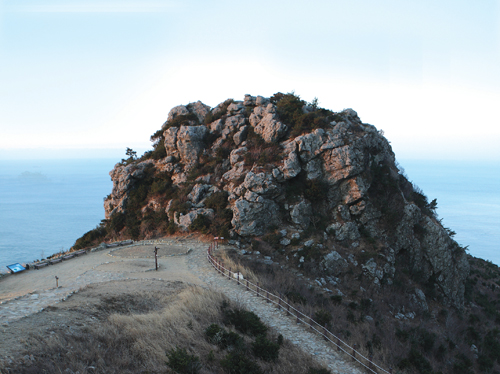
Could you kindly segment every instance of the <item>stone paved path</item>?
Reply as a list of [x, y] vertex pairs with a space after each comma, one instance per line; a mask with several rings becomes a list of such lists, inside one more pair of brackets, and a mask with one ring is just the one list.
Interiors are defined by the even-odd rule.
[[[133, 258], [129, 260], [120, 258], [111, 254], [109, 250], [102, 250], [106, 253], [91, 253], [87, 257], [97, 256], [92, 260], [94, 264], [90, 269], [75, 275], [70, 281], [65, 283], [63, 287], [34, 290], [16, 297], [7, 297], [0, 292], [0, 300], [4, 300], [0, 306], [0, 324], [7, 324], [13, 321], [37, 312], [66, 298], [88, 284], [123, 279], [141, 279], [148, 278], [181, 280], [210, 287], [215, 290], [223, 293], [233, 301], [248, 310], [255, 312], [263, 321], [292, 342], [313, 355], [317, 362], [329, 368], [334, 373], [343, 373], [356, 374], [364, 372], [353, 365], [350, 358], [336, 352], [335, 348], [300, 324], [296, 324], [294, 319], [249, 291], [217, 273], [208, 262], [206, 258], [206, 251], [208, 244], [197, 241], [181, 239], [165, 240], [164, 245], [181, 245], [193, 249], [188, 255], [159, 259], [160, 271], [151, 271], [151, 260]], [[41, 269], [29, 272], [36, 275], [46, 269]], [[5, 280], [0, 281], [0, 291], [2, 284]], [[142, 270], [136, 270], [142, 266]]]

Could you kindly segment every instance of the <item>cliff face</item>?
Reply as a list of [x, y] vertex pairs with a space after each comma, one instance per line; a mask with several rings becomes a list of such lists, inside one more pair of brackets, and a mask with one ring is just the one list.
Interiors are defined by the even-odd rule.
[[396, 271], [404, 270], [419, 277], [422, 284], [428, 284], [448, 302], [457, 306], [463, 305], [464, 283], [470, 269], [464, 251], [451, 237], [435, 216], [435, 202], [429, 203], [423, 193], [413, 186], [399, 170], [389, 143], [375, 127], [361, 122], [356, 112], [350, 109], [335, 113], [304, 102], [294, 95], [275, 94], [271, 99], [246, 95], [243, 101], [228, 100], [212, 109], [199, 102], [173, 108], [161, 130], [151, 137], [156, 146], [139, 159], [122, 160], [110, 173], [114, 186], [104, 204], [106, 217], [116, 231], [138, 237], [158, 234], [162, 224], [165, 231], [184, 230], [200, 230], [217, 235], [229, 235], [236, 240], [274, 234], [276, 250], [285, 252], [302, 244], [301, 239], [313, 237], [321, 253], [316, 265], [325, 275], [335, 277], [341, 273], [353, 254], [361, 254], [358, 268], [376, 284], [392, 284]]

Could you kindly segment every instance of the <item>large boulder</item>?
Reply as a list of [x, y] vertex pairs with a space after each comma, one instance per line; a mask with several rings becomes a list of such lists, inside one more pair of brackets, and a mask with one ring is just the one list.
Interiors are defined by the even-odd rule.
[[202, 125], [198, 126], [181, 126], [177, 133], [177, 139], [176, 146], [180, 156], [182, 162], [188, 165], [192, 165], [198, 161], [198, 157], [199, 155], [205, 147], [204, 138], [208, 131], [206, 126]]

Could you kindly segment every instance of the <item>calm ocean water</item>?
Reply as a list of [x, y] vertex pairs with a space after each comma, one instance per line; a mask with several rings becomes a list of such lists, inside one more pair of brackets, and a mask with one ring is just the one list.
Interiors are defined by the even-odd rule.
[[117, 161], [116, 159], [90, 160], [15, 160], [0, 160], [0, 271], [6, 270], [5, 266], [17, 262], [22, 263], [42, 258], [65, 249], [69, 249], [82, 234], [96, 227], [104, 217], [103, 198], [111, 192], [112, 183], [108, 173]]
[[[0, 272], [10, 263], [30, 261], [50, 255], [72, 246], [77, 238], [97, 225], [104, 217], [103, 198], [111, 192], [112, 183], [108, 174], [118, 160], [115, 159], [99, 160], [66, 160], [0, 161]], [[439, 218], [443, 218], [443, 224], [457, 232], [455, 239], [463, 246], [469, 246], [469, 251], [472, 255], [490, 260], [500, 266], [500, 163], [440, 161], [399, 160], [410, 180], [419, 186], [430, 200], [437, 198]]]

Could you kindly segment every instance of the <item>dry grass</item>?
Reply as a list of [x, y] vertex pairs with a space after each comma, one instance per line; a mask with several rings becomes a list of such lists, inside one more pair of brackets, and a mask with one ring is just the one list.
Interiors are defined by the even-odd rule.
[[[91, 308], [82, 312], [97, 315], [102, 320], [79, 329], [61, 328], [51, 335], [35, 336], [30, 337], [26, 352], [20, 352], [20, 356], [33, 354], [35, 360], [26, 366], [22, 359], [11, 365], [9, 371], [0, 367], [0, 372], [29, 373], [56, 373], [77, 372], [81, 374], [92, 373], [174, 373], [168, 366], [168, 353], [177, 347], [186, 349], [189, 354], [199, 357], [201, 365], [200, 374], [223, 372], [219, 362], [228, 354], [228, 350], [222, 350], [207, 340], [205, 334], [206, 328], [214, 323], [224, 326], [224, 314], [220, 306], [229, 301], [220, 293], [198, 287], [190, 286], [172, 294], [172, 292], [161, 295], [144, 292], [129, 294], [112, 298], [102, 297], [98, 304], [100, 308]], [[311, 357], [285, 340], [280, 350], [280, 356], [277, 362], [270, 363], [254, 359], [263, 371], [280, 374], [295, 373], [306, 373], [310, 367], [316, 367]], [[270, 330], [268, 338], [276, 341], [278, 335]], [[252, 337], [244, 336], [246, 346], [250, 347]], [[226, 329], [234, 331], [233, 327], [225, 325]]]
[[214, 251], [214, 256], [223, 262], [226, 269], [230, 269], [233, 272], [239, 272], [243, 275], [244, 279], [247, 279], [252, 282], [256, 284], [260, 281], [256, 274], [249, 268], [245, 266], [239, 262], [235, 262], [227, 253], [225, 249], [221, 248], [222, 249]]

